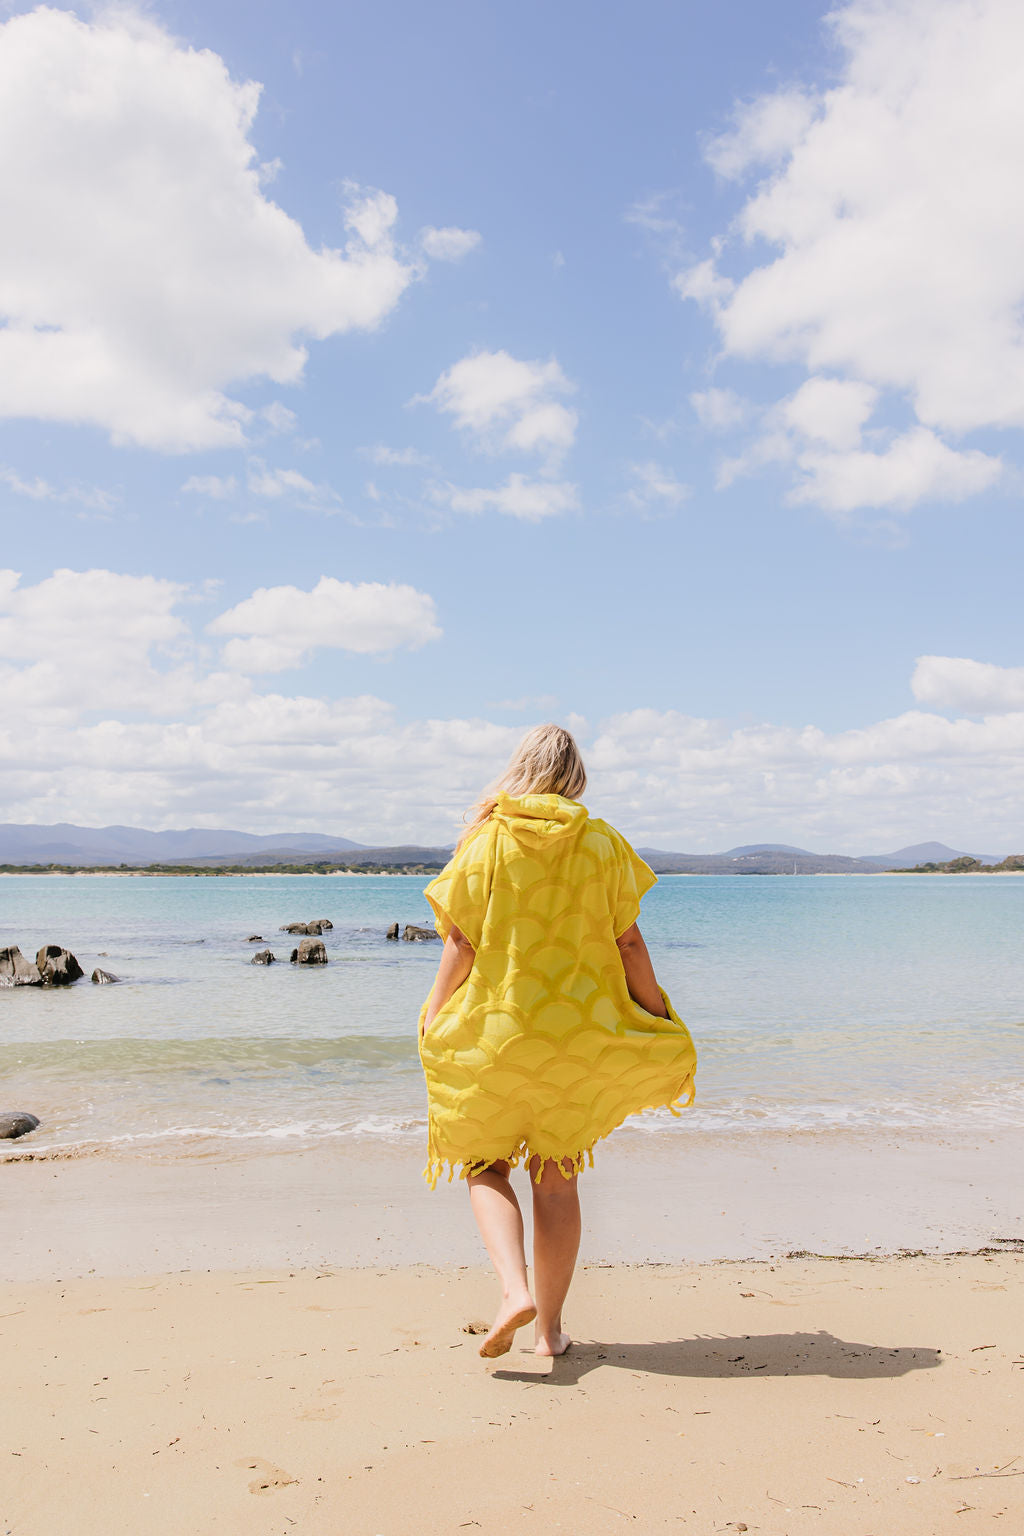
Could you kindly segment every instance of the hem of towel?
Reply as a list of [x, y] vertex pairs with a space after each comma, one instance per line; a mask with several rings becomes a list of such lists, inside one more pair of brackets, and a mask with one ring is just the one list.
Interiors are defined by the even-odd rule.
[[447, 1169], [447, 1182], [451, 1183], [456, 1176], [463, 1180], [480, 1175], [495, 1162], [504, 1161], [512, 1167], [528, 1165], [534, 1157], [540, 1158], [533, 1182], [539, 1183], [547, 1163], [553, 1162], [567, 1181], [594, 1164], [593, 1148], [633, 1115], [647, 1109], [667, 1108], [673, 1116], [680, 1117], [682, 1110], [692, 1105], [695, 1097], [694, 1073], [692, 1071], [670, 1100], [661, 1099], [637, 1106], [624, 1114], [580, 1150], [561, 1153], [540, 1153], [530, 1147], [528, 1140], [522, 1140], [509, 1149], [495, 1151], [469, 1159], [446, 1158], [439, 1149], [432, 1120], [428, 1136], [428, 1162], [422, 1174], [432, 1191]]

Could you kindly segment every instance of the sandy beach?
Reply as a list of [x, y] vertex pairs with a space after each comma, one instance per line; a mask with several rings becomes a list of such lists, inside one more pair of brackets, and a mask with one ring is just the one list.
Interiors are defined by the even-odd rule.
[[124, 1530], [138, 1536], [220, 1533], [379, 1536], [451, 1532], [676, 1530], [924, 1536], [972, 1530], [995, 1518], [1010, 1532], [1024, 1520], [1024, 1335], [1020, 1325], [1021, 1233], [1014, 1175], [1022, 1149], [1008, 1137], [974, 1144], [788, 1136], [737, 1145], [697, 1138], [673, 1160], [626, 1133], [611, 1143], [586, 1181], [584, 1258], [566, 1317], [576, 1342], [564, 1361], [534, 1359], [524, 1330], [510, 1355], [484, 1365], [475, 1333], [493, 1311], [495, 1283], [482, 1266], [462, 1188], [425, 1192], [410, 1151], [283, 1154], [235, 1159], [26, 1159], [5, 1168], [5, 1281], [0, 1290], [5, 1387], [0, 1514], [9, 1536], [50, 1528], [80, 1536]]
[[179, 1536], [186, 1532], [383, 1536], [452, 1532], [677, 1530], [923, 1536], [990, 1528], [1015, 1531], [1024, 1512], [1023, 1380], [1017, 1256], [668, 1266], [589, 1266], [580, 1273], [570, 1315], [577, 1342], [563, 1361], [536, 1360], [523, 1343], [485, 1367], [472, 1331], [489, 1313], [493, 1282], [477, 1267], [226, 1272], [5, 1285], [2, 1298], [5, 1375], [3, 1530]]

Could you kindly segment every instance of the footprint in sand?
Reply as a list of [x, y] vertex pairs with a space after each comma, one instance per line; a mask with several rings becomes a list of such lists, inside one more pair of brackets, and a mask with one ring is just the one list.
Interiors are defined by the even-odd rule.
[[256, 1477], [247, 1485], [251, 1494], [267, 1494], [277, 1489], [298, 1483], [299, 1480], [261, 1457], [244, 1458], [235, 1464], [239, 1467], [257, 1473]]

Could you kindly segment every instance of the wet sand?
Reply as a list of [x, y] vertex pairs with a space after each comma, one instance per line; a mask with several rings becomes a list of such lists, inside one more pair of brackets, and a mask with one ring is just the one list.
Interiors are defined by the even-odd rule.
[[[89, 1274], [124, 1275], [194, 1269], [480, 1263], [481, 1253], [463, 1185], [442, 1183], [432, 1195], [421, 1180], [422, 1146], [340, 1142], [318, 1150], [224, 1158], [192, 1151], [175, 1159], [94, 1156], [46, 1160], [26, 1141], [7, 1145], [0, 1171], [5, 1230], [3, 1271], [6, 1278], [28, 1280]], [[732, 1136], [619, 1133], [597, 1149], [596, 1167], [583, 1175], [584, 1258], [591, 1261], [680, 1263], [779, 1257], [795, 1250], [842, 1255], [973, 1250], [999, 1239], [1024, 1239], [1019, 1169], [1024, 1165], [1024, 1133], [1009, 1132], [972, 1139], [963, 1136], [791, 1133]]]

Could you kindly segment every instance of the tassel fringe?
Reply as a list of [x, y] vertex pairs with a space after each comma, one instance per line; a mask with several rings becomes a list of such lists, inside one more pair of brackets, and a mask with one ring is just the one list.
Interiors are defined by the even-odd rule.
[[[447, 1170], [447, 1182], [451, 1184], [456, 1176], [461, 1180], [477, 1176], [497, 1161], [509, 1162], [510, 1168], [526, 1165], [537, 1155], [540, 1161], [533, 1181], [539, 1184], [547, 1163], [554, 1162], [566, 1180], [583, 1172], [585, 1167], [594, 1168], [594, 1146], [622, 1124], [622, 1119], [611, 1126], [582, 1150], [560, 1156], [536, 1154], [524, 1139], [511, 1150], [463, 1161], [443, 1157], [437, 1147], [434, 1125], [431, 1117], [428, 1135], [428, 1162], [422, 1174], [432, 1191]], [[672, 1101], [642, 1106], [640, 1108], [666, 1108], [675, 1118], [680, 1118], [682, 1110], [692, 1105], [695, 1095], [695, 1084], [692, 1073]]]

